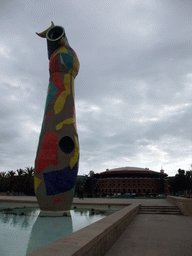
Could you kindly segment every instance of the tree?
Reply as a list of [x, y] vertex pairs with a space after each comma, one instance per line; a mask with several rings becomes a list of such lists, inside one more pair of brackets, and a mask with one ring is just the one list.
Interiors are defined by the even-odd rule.
[[187, 186], [188, 194], [191, 194], [192, 188], [192, 171], [188, 171], [186, 172]]
[[6, 176], [6, 172], [0, 172], [0, 178], [5, 178]]
[[[16, 172], [12, 170], [7, 173], [3, 172], [0, 173], [0, 190], [1, 192], [5, 192], [9, 191], [12, 192], [12, 191], [20, 193], [24, 193], [27, 195], [35, 195], [34, 190], [34, 182], [33, 178], [34, 174], [34, 170], [33, 167], [26, 167], [25, 170], [21, 169], [17, 169]], [[17, 171], [17, 176], [16, 174]]]
[[25, 181], [26, 178], [24, 176], [25, 173], [23, 169], [19, 168], [21, 169], [17, 169], [17, 171], [16, 169], [17, 175], [15, 178], [15, 182], [16, 184], [15, 189], [14, 191], [19, 193], [23, 193], [23, 189], [24, 185], [23, 185]]
[[9, 177], [13, 178], [15, 174], [15, 172], [11, 170], [12, 171], [8, 171], [7, 177]]
[[188, 189], [189, 185], [189, 174], [185, 175], [185, 170], [179, 169], [178, 172], [172, 180], [171, 178], [171, 184], [170, 182], [171, 188], [171, 190], [174, 192], [182, 192]]
[[84, 189], [84, 185], [87, 178], [87, 175], [78, 175], [76, 180], [75, 189], [75, 195], [78, 197], [83, 197]]
[[30, 178], [34, 176], [34, 171], [33, 167], [26, 167], [24, 173], [25, 171], [25, 176], [30, 177]]
[[85, 180], [84, 189], [85, 191], [88, 195], [90, 197], [96, 196], [96, 186], [97, 180], [95, 176], [94, 171], [90, 171], [86, 181]]
[[0, 191], [3, 192], [7, 192], [9, 190], [8, 185], [9, 187], [8, 180], [6, 172], [0, 172]]
[[18, 175], [19, 176], [25, 175], [24, 174], [24, 170], [20, 169], [17, 169], [16, 171]]
[[16, 185], [15, 182], [15, 173], [12, 169], [10, 172], [9, 170], [7, 174], [8, 182], [8, 190], [10, 191], [14, 191]]
[[24, 171], [24, 175], [25, 179], [23, 186], [23, 192], [27, 195], [35, 195], [34, 188], [34, 182], [33, 178], [34, 174], [34, 170], [33, 167], [26, 167]]

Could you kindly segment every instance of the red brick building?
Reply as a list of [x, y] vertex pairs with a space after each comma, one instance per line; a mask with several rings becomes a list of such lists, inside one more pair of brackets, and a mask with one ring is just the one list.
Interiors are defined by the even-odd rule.
[[119, 193], [124, 194], [128, 193], [147, 194], [151, 194], [168, 193], [168, 184], [166, 178], [167, 176], [162, 169], [159, 173], [146, 168], [130, 167], [121, 167], [123, 168], [108, 169], [104, 172], [96, 174], [97, 182], [97, 192], [101, 195], [106, 194], [106, 195]]

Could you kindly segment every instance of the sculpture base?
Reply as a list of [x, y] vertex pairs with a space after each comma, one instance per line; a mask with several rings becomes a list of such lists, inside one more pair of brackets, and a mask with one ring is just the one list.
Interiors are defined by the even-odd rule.
[[69, 211], [45, 211], [41, 210], [39, 216], [40, 217], [71, 217], [70, 209]]

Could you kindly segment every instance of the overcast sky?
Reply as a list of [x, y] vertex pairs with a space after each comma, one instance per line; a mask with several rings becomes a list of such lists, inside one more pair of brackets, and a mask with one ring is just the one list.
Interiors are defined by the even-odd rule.
[[81, 0], [37, 0], [0, 0], [0, 20], [1, 24], [0, 43], [0, 88], [1, 92], [0, 111], [0, 171], [8, 171], [33, 166], [35, 158], [43, 116], [49, 78], [47, 46], [46, 40], [37, 36], [34, 32], [41, 32], [49, 27], [52, 21], [57, 25], [63, 26], [71, 46], [76, 52], [80, 61], [80, 71], [75, 80], [75, 96], [77, 123], [80, 145], [80, 157], [79, 174], [88, 174], [91, 169], [96, 173], [118, 167], [130, 166], [148, 168], [155, 171], [160, 171], [161, 166], [169, 176], [174, 175], [179, 168], [189, 170], [192, 162], [192, 15], [192, 2], [188, 0]]

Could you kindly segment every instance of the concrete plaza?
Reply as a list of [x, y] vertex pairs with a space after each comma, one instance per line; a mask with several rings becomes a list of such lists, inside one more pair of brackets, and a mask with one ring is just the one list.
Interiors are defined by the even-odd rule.
[[[106, 256], [192, 256], [192, 216], [155, 214], [138, 214], [132, 221], [116, 241], [105, 255]], [[119, 199], [89, 198], [82, 199], [74, 198], [74, 203], [81, 204], [123, 204], [132, 204], [136, 203], [145, 206], [170, 206], [174, 205], [165, 199]], [[0, 201], [24, 202], [37, 203], [36, 198], [34, 197], [18, 197], [10, 196], [8, 197], [0, 196]]]
[[[174, 215], [145, 214], [138, 214], [111, 248], [105, 256], [172, 256], [192, 256], [192, 216]], [[137, 200], [142, 205], [148, 205], [169, 206], [173, 205], [169, 202], [161, 199], [157, 200], [148, 199], [144, 200]]]
[[192, 216], [172, 215], [166, 215], [144, 214], [138, 214], [135, 218], [130, 224], [119, 238], [107, 253], [106, 256], [171, 256], [192, 256]]

